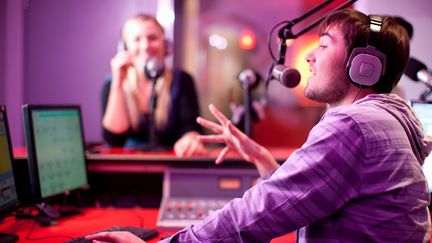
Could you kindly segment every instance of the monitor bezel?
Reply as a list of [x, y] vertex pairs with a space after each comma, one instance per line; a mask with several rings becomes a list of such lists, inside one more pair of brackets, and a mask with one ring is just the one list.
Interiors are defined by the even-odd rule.
[[[57, 198], [61, 198], [79, 191], [85, 190], [89, 188], [89, 182], [87, 160], [85, 153], [85, 142], [84, 131], [81, 108], [79, 105], [55, 105], [33, 104], [26, 104], [22, 106], [24, 127], [27, 152], [27, 160], [31, 191], [31, 203], [35, 203], [48, 202]], [[76, 188], [44, 197], [42, 197], [40, 181], [39, 175], [37, 155], [34, 132], [34, 127], [32, 115], [33, 111], [52, 110], [61, 110], [77, 110], [79, 114], [79, 120], [81, 131], [81, 145], [83, 153], [83, 158], [85, 165], [85, 173], [86, 183]]]
[[10, 214], [19, 208], [21, 204], [19, 200], [18, 190], [17, 186], [16, 175], [16, 170], [14, 166], [14, 158], [12, 146], [12, 140], [10, 134], [9, 126], [8, 121], [8, 117], [5, 105], [0, 105], [0, 111], [3, 115], [4, 122], [5, 126], [8, 149], [8, 150], [10, 157], [11, 167], [13, 175], [15, 190], [17, 195], [16, 199], [14, 203], [2, 209], [0, 209], [0, 217], [3, 217]]
[[432, 104], [432, 100], [428, 100], [414, 99], [415, 100], [410, 100], [411, 104], [411, 106], [414, 104], [418, 103], [419, 104], [426, 104], [424, 103], [428, 104]]
[[[413, 99], [411, 100], [410, 101], [411, 110], [412, 108], [415, 113], [415, 107], [414, 109], [415, 104], [430, 104], [432, 107], [432, 100]], [[429, 188], [429, 192], [431, 195], [432, 197], [432, 188]], [[430, 207], [432, 207], [432, 203], [431, 201]], [[428, 156], [432, 156], [432, 152], [431, 154]], [[416, 115], [417, 117], [417, 114]]]

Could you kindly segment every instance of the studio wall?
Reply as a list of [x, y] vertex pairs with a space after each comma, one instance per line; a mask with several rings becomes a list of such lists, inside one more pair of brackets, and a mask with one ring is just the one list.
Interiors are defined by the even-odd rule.
[[[5, 103], [9, 112], [13, 143], [17, 146], [24, 146], [20, 106], [25, 103], [52, 104], [78, 104], [82, 107], [86, 138], [86, 142], [101, 142], [101, 108], [100, 91], [105, 78], [110, 71], [109, 62], [116, 50], [116, 45], [119, 38], [121, 25], [125, 19], [138, 12], [156, 13], [157, 0], [73, 0], [7, 0], [0, 2], [0, 102]], [[247, 1], [247, 5], [236, 2], [233, 7], [221, 6], [211, 0], [184, 0], [185, 5], [197, 5], [197, 11], [201, 9], [205, 15], [208, 26], [215, 26], [210, 22], [222, 16], [208, 15], [215, 9], [240, 20], [238, 27], [252, 22], [259, 26], [261, 32], [267, 32], [272, 25], [281, 20], [294, 18], [316, 4], [316, 1], [295, 2], [284, 5], [275, 0], [265, 2], [257, 0]], [[429, 53], [432, 37], [429, 31], [429, 26], [432, 21], [432, 2], [428, 0], [412, 0], [408, 2], [404, 0], [358, 0], [355, 7], [369, 13], [374, 13], [398, 15], [405, 17], [414, 24], [415, 32], [412, 43], [411, 54], [426, 63], [429, 67], [432, 66], [432, 57]], [[208, 75], [205, 69], [205, 58], [210, 56], [201, 56], [194, 60], [176, 59], [178, 63], [192, 73], [197, 81], [197, 87], [205, 89], [207, 80], [201, 74]], [[251, 59], [243, 60], [244, 66], [249, 65], [257, 68], [264, 74], [270, 60], [268, 56], [254, 53]], [[419, 83], [415, 83], [405, 77], [401, 80], [408, 99], [417, 97], [424, 87]], [[200, 18], [190, 19], [193, 24], [187, 27], [185, 21], [182, 26], [199, 39], [201, 32], [197, 34]], [[280, 6], [274, 11], [259, 5]], [[230, 76], [223, 82], [236, 82], [235, 76]], [[315, 122], [315, 115], [307, 115], [311, 120], [311, 124]], [[200, 105], [206, 111], [207, 101]], [[188, 51], [182, 51], [183, 55], [188, 55]], [[227, 5], [232, 1], [222, 1]], [[197, 50], [193, 50], [189, 53], [197, 53]], [[210, 80], [217, 80], [213, 76]], [[187, 38], [182, 42], [188, 42]]]

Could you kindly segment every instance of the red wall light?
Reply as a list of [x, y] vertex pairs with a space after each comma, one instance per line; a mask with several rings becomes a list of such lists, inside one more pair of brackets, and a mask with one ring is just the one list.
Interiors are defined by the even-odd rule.
[[256, 37], [254, 33], [252, 31], [248, 30], [245, 30], [240, 33], [239, 41], [239, 45], [241, 49], [250, 50], [255, 48], [256, 44]]

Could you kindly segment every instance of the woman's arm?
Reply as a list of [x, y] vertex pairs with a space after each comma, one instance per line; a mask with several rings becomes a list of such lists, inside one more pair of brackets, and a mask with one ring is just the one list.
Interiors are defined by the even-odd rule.
[[116, 55], [111, 61], [112, 80], [107, 102], [102, 121], [102, 124], [105, 129], [112, 133], [119, 134], [125, 133], [129, 128], [130, 124], [127, 115], [127, 111], [125, 99], [122, 86], [126, 76], [127, 69], [131, 64], [127, 52], [121, 52], [116, 54]]

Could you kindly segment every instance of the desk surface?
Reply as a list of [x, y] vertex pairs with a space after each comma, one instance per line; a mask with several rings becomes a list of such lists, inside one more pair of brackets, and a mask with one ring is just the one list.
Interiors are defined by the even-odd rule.
[[[209, 160], [214, 161], [218, 155], [221, 149], [213, 149], [208, 155], [204, 156], [194, 156], [190, 157], [182, 158], [176, 156], [173, 151], [159, 152], [147, 152], [139, 151], [134, 149], [120, 148], [109, 148], [101, 146], [95, 148], [88, 151], [86, 155], [88, 159], [93, 160], [115, 160], [119, 159], [128, 160], [158, 160], [162, 161], [167, 160], [175, 160], [179, 161], [190, 160], [194, 161], [205, 160]], [[288, 157], [296, 148], [272, 147], [273, 148], [268, 148], [274, 157], [279, 161], [285, 161]], [[16, 147], [13, 149], [14, 157], [17, 159], [27, 159], [27, 152], [25, 147]], [[232, 160], [241, 159], [239, 155], [235, 153], [229, 153], [227, 157], [228, 160]]]
[[[0, 233], [13, 233], [19, 235], [21, 242], [63, 242], [69, 239], [78, 237], [102, 230], [116, 225], [139, 226], [147, 228], [154, 228], [157, 220], [158, 209], [129, 208], [130, 209], [112, 208], [90, 208], [84, 210], [84, 214], [64, 219], [58, 220], [58, 225], [49, 227], [41, 227], [32, 220], [28, 219], [24, 220], [17, 220], [13, 217], [6, 218], [4, 222], [0, 223]], [[88, 168], [89, 172], [131, 172], [135, 173], [146, 172], [162, 172], [168, 167], [181, 165], [192, 166], [207, 166], [214, 165], [214, 161], [220, 150], [215, 150], [208, 156], [199, 156], [184, 158], [176, 157], [173, 152], [143, 152], [118, 148], [104, 148], [97, 151], [87, 153]], [[278, 161], [283, 162], [295, 149], [272, 148], [270, 151]], [[245, 162], [236, 154], [230, 154], [223, 166], [234, 164], [253, 167], [252, 165]], [[27, 154], [25, 148], [14, 148], [14, 159], [23, 160], [27, 159]], [[295, 234], [291, 233], [273, 240], [272, 243], [285, 242], [295, 242]], [[156, 242], [162, 237], [170, 235], [174, 232], [161, 232], [159, 236], [149, 242]]]
[[[97, 147], [86, 153], [88, 168], [88, 172], [112, 172], [135, 173], [149, 172], [150, 173], [163, 173], [167, 167], [175, 166], [198, 167], [216, 167], [214, 163], [221, 149], [212, 150], [210, 154], [206, 156], [177, 157], [173, 151], [163, 152], [144, 152], [131, 149], [116, 148]], [[248, 167], [255, 168], [252, 164], [245, 162], [237, 153], [229, 153], [224, 163], [217, 165], [217, 167]], [[283, 163], [296, 148], [279, 148], [275, 147], [268, 149], [279, 163]], [[22, 159], [27, 159], [27, 153], [25, 148], [14, 148], [14, 158], [19, 160]]]
[[[214, 161], [217, 156], [220, 153], [221, 149], [215, 149], [211, 150], [209, 154], [205, 156], [195, 156], [182, 158], [176, 157], [173, 151], [159, 152], [148, 152], [138, 151], [133, 149], [117, 148], [111, 148], [102, 147], [95, 149], [91, 150], [86, 156], [90, 159], [111, 159], [126, 158], [132, 160], [144, 160], [148, 159], [165, 160], [205, 160], [210, 160]], [[294, 150], [294, 148], [273, 147], [268, 149], [277, 160], [285, 160]], [[242, 159], [237, 153], [228, 153], [227, 159], [229, 160]]]
[[[154, 228], [156, 224], [158, 211], [157, 209], [129, 208], [130, 209], [110, 208], [88, 208], [83, 210], [84, 214], [59, 220], [57, 225], [48, 227], [42, 227], [35, 223], [30, 219], [23, 219], [17, 220], [13, 217], [7, 217], [0, 225], [0, 233], [13, 233], [18, 235], [20, 239], [19, 242], [48, 242], [52, 243], [61, 242], [84, 235], [117, 225], [135, 226], [149, 228]], [[295, 242], [295, 233], [291, 233], [284, 236], [272, 240], [273, 243], [289, 242]], [[173, 232], [160, 232], [159, 236], [149, 241], [150, 243], [157, 242], [161, 237], [170, 236]]]

